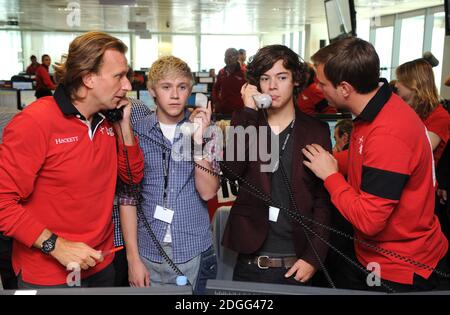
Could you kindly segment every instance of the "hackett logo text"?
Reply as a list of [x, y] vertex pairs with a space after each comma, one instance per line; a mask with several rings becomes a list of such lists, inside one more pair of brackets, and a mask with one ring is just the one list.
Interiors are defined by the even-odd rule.
[[76, 142], [78, 142], [78, 136], [74, 136], [76, 137], [60, 138], [55, 139], [55, 141], [57, 145], [62, 144], [66, 144]]

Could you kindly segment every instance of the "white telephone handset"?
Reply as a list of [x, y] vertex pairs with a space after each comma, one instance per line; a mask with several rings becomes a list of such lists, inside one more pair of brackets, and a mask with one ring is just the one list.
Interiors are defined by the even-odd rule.
[[256, 94], [258, 95], [253, 95], [253, 98], [255, 102], [257, 107], [260, 109], [266, 109], [270, 107], [272, 103], [272, 99], [270, 95], [266, 94]]

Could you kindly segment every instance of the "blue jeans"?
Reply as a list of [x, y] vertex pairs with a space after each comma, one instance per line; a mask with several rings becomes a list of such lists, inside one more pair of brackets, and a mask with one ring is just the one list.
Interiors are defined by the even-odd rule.
[[217, 259], [215, 251], [212, 245], [210, 248], [201, 254], [201, 257], [199, 271], [197, 279], [194, 290], [194, 294], [204, 294], [206, 286], [207, 279], [216, 279], [217, 273]]

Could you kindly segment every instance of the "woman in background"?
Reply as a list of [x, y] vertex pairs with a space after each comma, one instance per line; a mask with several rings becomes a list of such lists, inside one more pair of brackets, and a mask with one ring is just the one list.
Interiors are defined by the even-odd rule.
[[449, 138], [450, 115], [440, 104], [437, 89], [435, 85], [434, 75], [431, 65], [423, 59], [418, 59], [403, 64], [398, 67], [396, 71], [397, 78], [396, 87], [398, 90], [398, 95], [412, 107], [422, 120], [427, 128], [428, 134], [433, 150], [433, 154], [436, 166], [441, 157]]

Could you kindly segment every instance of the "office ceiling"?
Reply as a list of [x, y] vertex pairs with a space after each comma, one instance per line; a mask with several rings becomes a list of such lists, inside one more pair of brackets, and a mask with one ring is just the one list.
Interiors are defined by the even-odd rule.
[[[286, 32], [300, 30], [306, 24], [326, 21], [323, 0], [157, 0], [38, 0], [0, 0], [0, 29], [44, 30], [73, 31], [101, 30], [111, 32], [129, 32], [128, 22], [146, 22], [145, 29], [151, 32], [221, 34], [260, 34], [276, 32]], [[409, 11], [426, 7], [442, 5], [445, 0], [354, 0], [358, 16], [365, 18]], [[80, 26], [76, 26], [77, 22], [74, 18], [73, 2], [79, 3], [80, 11]], [[113, 4], [99, 4], [104, 2]]]

